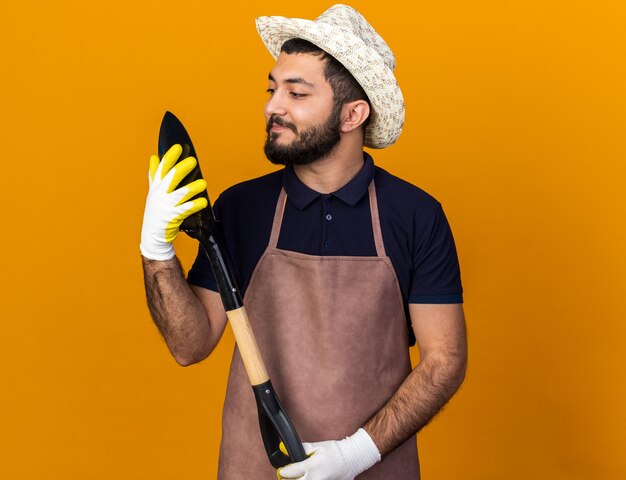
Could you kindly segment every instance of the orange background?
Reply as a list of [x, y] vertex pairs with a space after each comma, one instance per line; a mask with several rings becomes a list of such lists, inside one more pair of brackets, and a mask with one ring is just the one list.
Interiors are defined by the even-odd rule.
[[[155, 152], [159, 123], [166, 108], [178, 114], [192, 135], [213, 199], [230, 184], [274, 170], [261, 153], [266, 77], [273, 63], [254, 30], [255, 16], [273, 14], [314, 18], [331, 4], [327, 2], [265, 2], [247, 6], [239, 2], [67, 1], [4, 4], [0, 31], [1, 73], [2, 243], [0, 449], [0, 479], [214, 479], [220, 432], [220, 411], [233, 339], [229, 332], [211, 358], [186, 370], [174, 364], [145, 307], [138, 246], [147, 181], [148, 157]], [[427, 190], [443, 203], [456, 237], [464, 283], [470, 347], [469, 369], [465, 385], [444, 411], [419, 435], [424, 479], [626, 479], [625, 290], [626, 35], [626, 5], [621, 1], [478, 1], [399, 2], [352, 2], [386, 39], [398, 58], [397, 76], [407, 104], [405, 131], [396, 145], [374, 154], [379, 165]], [[187, 268], [197, 247], [189, 238], [179, 238], [175, 248]]]

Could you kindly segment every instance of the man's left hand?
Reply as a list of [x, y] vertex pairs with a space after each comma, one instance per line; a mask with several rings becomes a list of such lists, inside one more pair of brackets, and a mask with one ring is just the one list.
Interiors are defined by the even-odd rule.
[[308, 458], [303, 461], [285, 466], [277, 471], [278, 480], [288, 479], [325, 480], [351, 480], [380, 461], [381, 456], [377, 447], [367, 432], [363, 429], [359, 429], [355, 434], [340, 441], [329, 441], [313, 443], [302, 443]]

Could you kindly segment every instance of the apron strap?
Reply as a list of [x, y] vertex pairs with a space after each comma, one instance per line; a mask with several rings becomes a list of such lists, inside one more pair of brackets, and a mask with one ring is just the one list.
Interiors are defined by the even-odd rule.
[[268, 246], [276, 249], [281, 228], [282, 220], [284, 212], [287, 196], [284, 188], [281, 188], [281, 191], [279, 195], [276, 208], [269, 242]]
[[[372, 180], [368, 188], [371, 217], [375, 246], [378, 257], [385, 257], [386, 253], [383, 240], [378, 209], [378, 205], [374, 181]], [[277, 248], [287, 196], [283, 187], [279, 195], [274, 216], [273, 223], [268, 246], [272, 248]]]
[[386, 254], [381, 230], [376, 191], [374, 180], [372, 180], [368, 188], [371, 216], [372, 225], [377, 255], [379, 257], [386, 257]]

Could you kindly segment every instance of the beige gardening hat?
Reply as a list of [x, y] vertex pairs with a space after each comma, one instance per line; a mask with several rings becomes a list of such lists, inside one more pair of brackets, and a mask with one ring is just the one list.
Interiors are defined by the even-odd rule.
[[318, 46], [343, 64], [363, 88], [372, 104], [372, 117], [365, 133], [364, 145], [373, 148], [384, 148], [394, 143], [401, 133], [404, 120], [404, 103], [402, 94], [393, 73], [395, 66], [395, 57], [386, 43], [361, 14], [350, 6], [338, 4], [333, 6], [320, 15], [316, 20], [310, 20], [277, 16], [264, 16], [256, 19], [256, 24], [259, 35], [273, 57], [277, 59], [284, 43], [293, 38], [304, 39]]

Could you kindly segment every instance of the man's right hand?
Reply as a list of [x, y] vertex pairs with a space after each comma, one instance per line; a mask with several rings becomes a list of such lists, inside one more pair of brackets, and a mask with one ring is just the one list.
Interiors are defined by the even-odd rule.
[[197, 161], [194, 157], [189, 157], [177, 164], [176, 163], [182, 152], [181, 146], [177, 144], [171, 147], [161, 160], [155, 155], [150, 157], [149, 180], [149, 190], [146, 202], [141, 237], [140, 250], [144, 257], [154, 260], [169, 260], [175, 256], [172, 244], [178, 233], [180, 225], [184, 219], [204, 208], [208, 205], [207, 199], [201, 197], [191, 201], [187, 201], [205, 189], [207, 185], [205, 180], [199, 179], [180, 188], [176, 189], [181, 180], [196, 167]]

